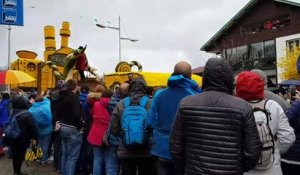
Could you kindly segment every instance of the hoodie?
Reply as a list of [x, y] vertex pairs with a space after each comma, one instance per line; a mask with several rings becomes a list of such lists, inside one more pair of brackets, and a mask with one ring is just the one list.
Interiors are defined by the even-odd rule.
[[150, 124], [154, 129], [153, 135], [154, 143], [151, 152], [154, 155], [163, 158], [171, 160], [171, 156], [169, 148], [169, 136], [172, 124], [175, 117], [180, 100], [189, 95], [192, 95], [200, 93], [200, 90], [196, 82], [181, 75], [171, 76], [168, 80], [168, 87], [157, 92], [154, 97], [152, 102], [151, 107], [149, 118]]

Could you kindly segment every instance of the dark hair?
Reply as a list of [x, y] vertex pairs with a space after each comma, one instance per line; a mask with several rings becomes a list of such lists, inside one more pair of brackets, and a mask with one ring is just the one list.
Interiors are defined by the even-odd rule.
[[108, 98], [112, 96], [113, 95], [113, 91], [109, 89], [105, 89], [103, 92], [101, 97], [107, 97]]
[[66, 84], [66, 88], [67, 90], [71, 90], [71, 91], [75, 89], [76, 89], [77, 85], [77, 81], [73, 79], [71, 79], [67, 81]]
[[2, 92], [1, 95], [2, 95], [2, 99], [9, 99], [10, 98], [10, 94], [7, 92]]
[[14, 95], [12, 98], [12, 108], [15, 109], [28, 109], [28, 101], [25, 97], [18, 95]]
[[31, 93], [30, 95], [29, 93], [28, 99], [32, 99], [31, 98], [35, 99], [37, 95], [36, 93]]
[[81, 90], [82, 93], [88, 93], [89, 91], [89, 86], [87, 85], [83, 85], [80, 90]]
[[141, 92], [145, 94], [146, 94], [147, 86], [145, 81], [144, 78], [138, 77], [140, 78], [136, 78], [131, 81], [129, 87], [129, 93], [136, 92]]

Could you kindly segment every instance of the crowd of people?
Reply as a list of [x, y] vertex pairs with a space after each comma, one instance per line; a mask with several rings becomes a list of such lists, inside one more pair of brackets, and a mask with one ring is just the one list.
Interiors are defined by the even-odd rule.
[[[267, 78], [263, 71], [256, 69], [249, 71], [244, 71], [234, 76], [232, 69], [226, 60], [219, 58], [212, 58], [207, 61], [203, 74], [202, 88], [191, 78], [191, 65], [186, 62], [179, 62], [174, 66], [174, 70], [167, 83], [167, 87], [150, 93], [145, 81], [142, 77], [131, 80], [109, 90], [103, 85], [99, 84], [93, 90], [86, 86], [80, 87], [75, 80], [57, 81], [57, 87], [46, 93], [40, 93], [32, 94], [27, 97], [19, 93], [13, 92], [2, 92], [0, 106], [0, 155], [10, 154], [15, 175], [22, 175], [21, 167], [24, 160], [27, 148], [34, 144], [41, 148], [43, 155], [37, 160], [42, 166], [48, 164], [50, 156], [54, 156], [53, 167], [56, 172], [66, 175], [74, 175], [78, 173], [98, 175], [184, 175], [252, 175], [256, 174], [289, 175], [300, 174], [300, 97], [297, 92], [291, 105], [283, 98], [267, 89]], [[10, 138], [5, 135], [6, 128], [15, 118], [21, 132], [16, 138]], [[9, 149], [4, 151], [4, 146]]]

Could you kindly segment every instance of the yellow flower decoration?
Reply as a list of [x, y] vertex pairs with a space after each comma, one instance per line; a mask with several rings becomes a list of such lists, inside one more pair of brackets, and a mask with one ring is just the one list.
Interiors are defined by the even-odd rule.
[[278, 62], [278, 67], [282, 69], [281, 74], [279, 75], [281, 79], [286, 80], [293, 80], [291, 79], [299, 80], [300, 78], [300, 77], [297, 71], [297, 60], [300, 54], [300, 48], [298, 47], [294, 47], [294, 49], [292, 49], [286, 48], [286, 52], [285, 56], [280, 58]]

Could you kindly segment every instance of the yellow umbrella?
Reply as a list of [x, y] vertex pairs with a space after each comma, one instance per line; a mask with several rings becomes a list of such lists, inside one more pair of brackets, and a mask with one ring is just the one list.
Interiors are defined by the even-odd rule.
[[36, 79], [32, 77], [26, 73], [22, 71], [12, 70], [7, 70], [5, 71], [1, 71], [0, 74], [0, 84], [4, 84], [6, 85], [22, 83], [35, 81]]

